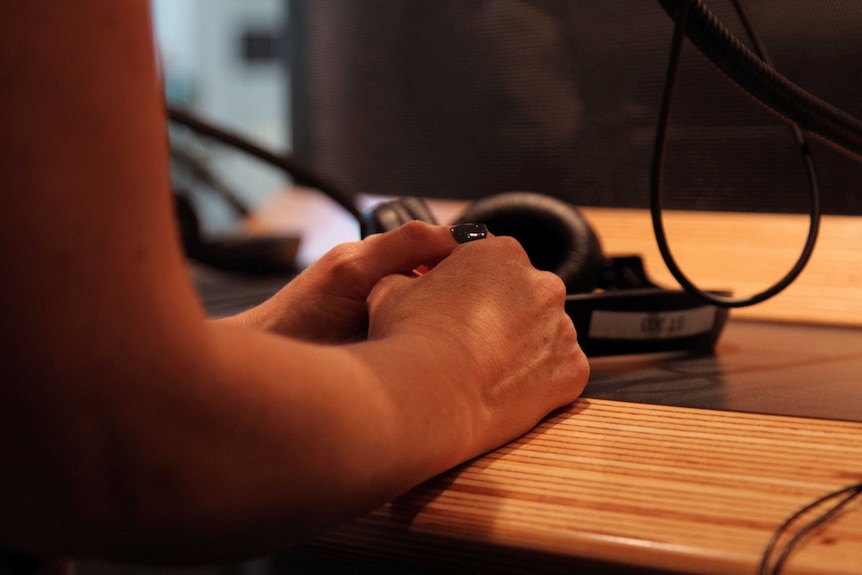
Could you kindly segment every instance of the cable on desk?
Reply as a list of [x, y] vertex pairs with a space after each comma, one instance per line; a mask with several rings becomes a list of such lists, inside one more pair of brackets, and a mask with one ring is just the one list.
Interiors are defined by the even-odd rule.
[[[793, 514], [779, 526], [773, 534], [765, 549], [757, 575], [779, 575], [790, 554], [800, 541], [818, 527], [835, 517], [841, 510], [862, 493], [862, 482], [829, 493], [804, 506]], [[832, 501], [831, 506], [805, 524], [784, 544], [771, 568], [769, 566], [771, 558], [776, 551], [778, 541], [782, 535], [790, 529], [791, 525], [805, 514], [823, 504]]]

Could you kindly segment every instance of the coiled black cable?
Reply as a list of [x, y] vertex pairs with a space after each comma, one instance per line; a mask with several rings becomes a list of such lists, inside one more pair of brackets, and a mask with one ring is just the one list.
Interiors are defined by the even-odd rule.
[[[665, 146], [677, 73], [684, 40], [689, 29], [687, 24], [691, 5], [700, 0], [682, 0], [676, 3], [674, 18], [674, 28], [664, 90], [656, 133], [650, 180], [650, 212], [658, 248], [666, 265], [673, 276], [686, 291], [713, 305], [731, 308], [750, 306], [765, 301], [787, 288], [799, 275], [808, 263], [815, 247], [819, 230], [820, 216], [819, 188], [809, 146], [801, 129], [795, 124], [791, 125], [804, 162], [808, 179], [810, 204], [808, 236], [799, 257], [787, 274], [774, 284], [754, 295], [739, 297], [726, 296], [701, 290], [683, 272], [671, 252], [662, 217], [662, 177]], [[740, 3], [734, 3], [755, 44], [766, 62], [769, 56], [750, 24]]]

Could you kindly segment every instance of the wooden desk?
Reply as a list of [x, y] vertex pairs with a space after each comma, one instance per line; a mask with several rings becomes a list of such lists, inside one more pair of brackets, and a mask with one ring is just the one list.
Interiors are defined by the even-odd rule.
[[[624, 365], [594, 367], [595, 388], [570, 409], [553, 416], [522, 439], [437, 478], [373, 512], [326, 534], [299, 554], [282, 558], [287, 573], [304, 573], [296, 559], [342, 558], [371, 564], [375, 573], [383, 566], [422, 571], [485, 573], [653, 573], [754, 574], [771, 533], [795, 510], [822, 495], [862, 479], [862, 332], [852, 326], [862, 326], [862, 223], [856, 218], [826, 217], [815, 257], [794, 286], [765, 304], [733, 312], [732, 317], [785, 322], [807, 331], [787, 343], [759, 326], [723, 339], [717, 360], [700, 362], [696, 377], [708, 382], [690, 394], [680, 374], [693, 365], [672, 362], [661, 366], [635, 358]], [[740, 294], [759, 292], [792, 266], [808, 226], [805, 217], [667, 212], [666, 223], [675, 252], [692, 278], [705, 288], [730, 288]], [[783, 574], [862, 574], [862, 500], [797, 548]], [[606, 254], [641, 253], [651, 276], [664, 285], [675, 284], [661, 263], [646, 211], [591, 209], [582, 210], [603, 238]], [[285, 226], [289, 204], [276, 202], [268, 208], [274, 227]], [[436, 202], [433, 207], [441, 221], [448, 221], [464, 204]], [[812, 324], [843, 325], [831, 331]], [[645, 397], [630, 401], [636, 387]], [[356, 564], [348, 563], [345, 572], [356, 572]]]
[[[477, 573], [678, 572], [713, 574], [754, 574], [768, 540], [777, 526], [797, 508], [836, 488], [862, 480], [862, 423], [798, 418], [583, 399], [567, 410], [552, 417], [524, 438], [435, 479], [370, 514], [330, 532], [308, 548], [315, 553], [404, 568]], [[860, 500], [815, 536], [805, 539], [782, 572], [789, 574], [858, 574], [862, 568], [862, 504]]]

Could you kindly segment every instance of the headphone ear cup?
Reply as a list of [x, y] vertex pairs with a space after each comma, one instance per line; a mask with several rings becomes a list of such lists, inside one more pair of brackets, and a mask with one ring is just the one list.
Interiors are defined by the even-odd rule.
[[363, 231], [363, 235], [390, 231], [399, 227], [408, 221], [419, 220], [431, 223], [437, 223], [429, 207], [422, 199], [414, 197], [406, 197], [395, 200], [383, 202], [374, 206], [366, 216], [366, 220]]
[[493, 234], [511, 236], [519, 241], [536, 268], [554, 272], [563, 279], [568, 293], [586, 293], [595, 289], [605, 262], [599, 239], [577, 208], [567, 203], [552, 197], [530, 192], [510, 192], [481, 199], [475, 202], [457, 219], [456, 223], [476, 222], [486, 224]]

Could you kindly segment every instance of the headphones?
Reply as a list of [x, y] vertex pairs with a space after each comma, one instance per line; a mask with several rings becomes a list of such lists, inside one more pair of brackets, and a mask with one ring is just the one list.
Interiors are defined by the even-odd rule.
[[[607, 257], [603, 254], [598, 236], [577, 208], [559, 199], [531, 192], [510, 192], [489, 196], [473, 203], [452, 223], [483, 222], [493, 234], [512, 236], [520, 242], [534, 267], [556, 273], [564, 282], [567, 292], [565, 309], [575, 325], [582, 350], [591, 357], [614, 355], [667, 352], [709, 353], [718, 341], [728, 317], [728, 308], [705, 301], [699, 293], [661, 288], [648, 279], [640, 256]], [[169, 119], [195, 132], [239, 149], [293, 175], [295, 181], [319, 189], [357, 219], [362, 237], [392, 230], [411, 220], [438, 223], [427, 205], [421, 198], [407, 197], [380, 203], [364, 214], [357, 208], [354, 194], [326, 179], [288, 156], [275, 154], [183, 110], [168, 108]], [[175, 193], [177, 212], [187, 257], [226, 270], [250, 273], [295, 273], [294, 260], [299, 240], [288, 237], [202, 239], [193, 207], [185, 194]], [[218, 189], [211, 174], [206, 178], [211, 186]], [[730, 294], [723, 292], [706, 292], [723, 298]]]
[[[555, 272], [564, 282], [568, 294], [565, 307], [577, 330], [581, 347], [588, 356], [598, 356], [679, 351], [702, 353], [712, 351], [728, 319], [728, 309], [710, 304], [685, 291], [661, 288], [648, 279], [640, 256], [607, 257], [603, 254], [599, 238], [582, 214], [575, 206], [555, 198], [530, 192], [508, 192], [483, 198], [471, 204], [452, 223], [481, 222], [495, 235], [512, 236], [520, 242], [535, 268]], [[407, 197], [377, 204], [364, 217], [364, 235], [389, 231], [411, 220], [437, 223], [428, 206], [420, 198]]]

